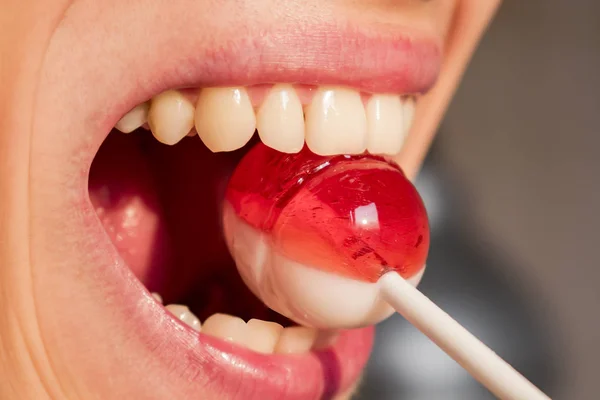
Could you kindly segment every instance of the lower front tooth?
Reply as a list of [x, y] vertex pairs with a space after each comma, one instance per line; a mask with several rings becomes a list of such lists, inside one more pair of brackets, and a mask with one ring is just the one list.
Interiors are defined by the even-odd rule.
[[247, 324], [247, 334], [245, 343], [248, 348], [257, 352], [268, 354], [272, 354], [278, 341], [283, 328], [281, 325], [274, 322], [270, 322], [257, 319], [251, 319]]
[[244, 344], [247, 332], [247, 324], [240, 318], [225, 314], [214, 314], [205, 321], [202, 328], [202, 333], [209, 335], [231, 342], [239, 344]]
[[312, 349], [316, 350], [320, 350], [325, 349], [333, 345], [339, 335], [339, 331], [319, 331], [316, 336], [315, 340], [313, 344]]
[[317, 338], [318, 331], [316, 329], [299, 326], [284, 328], [280, 335], [279, 340], [275, 348], [275, 353], [280, 353], [287, 354], [308, 352], [313, 346]]
[[171, 304], [164, 307], [176, 317], [196, 331], [201, 331], [201, 324], [199, 320], [186, 306], [174, 304]]
[[149, 109], [149, 103], [145, 102], [135, 107], [119, 120], [115, 126], [115, 128], [123, 133], [130, 133], [136, 129], [140, 128], [144, 124], [147, 122], [148, 113]]
[[160, 294], [153, 292], [152, 295], [155, 299], [158, 302], [162, 304], [163, 302], [162, 296]]
[[194, 105], [181, 93], [174, 90], [170, 90], [157, 95], [152, 99], [148, 115], [148, 123], [152, 132], [156, 139], [162, 143], [169, 145], [173, 145], [179, 142], [182, 138], [186, 136], [193, 127], [194, 121]]

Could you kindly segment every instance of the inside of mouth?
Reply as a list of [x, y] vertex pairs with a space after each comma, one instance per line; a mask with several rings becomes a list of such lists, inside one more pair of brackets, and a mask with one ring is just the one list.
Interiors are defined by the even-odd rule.
[[92, 163], [89, 180], [90, 199], [107, 233], [127, 265], [149, 291], [159, 293], [165, 304], [185, 304], [202, 321], [216, 313], [224, 313], [240, 317], [246, 321], [253, 318], [277, 322], [285, 327], [296, 324], [265, 306], [244, 284], [228, 251], [222, 230], [221, 210], [228, 180], [239, 161], [257, 141], [252, 141], [238, 151], [212, 154], [198, 138], [187, 137], [174, 146], [167, 146], [157, 141], [142, 128], [127, 135], [114, 131], [105, 140]]

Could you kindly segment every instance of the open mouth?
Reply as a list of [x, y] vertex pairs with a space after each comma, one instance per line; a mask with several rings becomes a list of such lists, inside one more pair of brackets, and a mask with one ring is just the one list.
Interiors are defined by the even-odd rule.
[[[412, 124], [416, 96], [403, 94], [371, 94], [348, 88], [281, 85], [262, 85], [250, 87], [169, 90], [134, 108], [119, 120], [96, 154], [89, 174], [89, 194], [96, 213], [119, 255], [144, 288], [139, 286], [139, 301], [164, 323], [163, 334], [176, 329], [190, 344], [187, 352], [212, 355], [212, 362], [223, 374], [233, 377], [243, 371], [251, 371], [254, 382], [240, 390], [247, 398], [285, 393], [286, 398], [309, 398], [343, 393], [353, 386], [368, 357], [372, 339], [372, 329], [330, 330], [301, 325], [272, 310], [256, 297], [243, 280], [230, 253], [223, 221], [232, 212], [226, 186], [234, 171], [248, 181], [288, 180], [310, 160], [332, 160], [339, 155], [357, 160], [368, 166], [378, 162], [395, 171], [397, 167], [385, 159], [399, 152]], [[292, 159], [292, 167], [278, 171], [250, 170], [266, 152], [273, 157]], [[409, 273], [415, 285], [422, 275], [422, 264]], [[375, 322], [390, 314], [391, 310], [376, 310]], [[252, 249], [243, 255], [245, 261], [254, 254]], [[314, 243], [305, 245], [307, 252], [316, 247]], [[317, 202], [313, 210], [329, 206]], [[358, 256], [369, 256], [363, 246]]]
[[[350, 158], [382, 166], [402, 175], [393, 159], [402, 151], [423, 94], [433, 86], [440, 68], [440, 38], [416, 33], [410, 36], [405, 27], [375, 23], [358, 26], [337, 21], [307, 26], [299, 34], [289, 27], [275, 27], [267, 32], [258, 32], [252, 23], [221, 47], [196, 34], [181, 35], [161, 16], [148, 13], [139, 24], [124, 13], [109, 14], [116, 33], [128, 31], [127, 43], [86, 47], [83, 58], [115, 65], [76, 67], [77, 76], [47, 78], [53, 82], [63, 82], [80, 96], [65, 98], [52, 116], [39, 116], [47, 124], [35, 130], [33, 176], [51, 165], [57, 171], [42, 184], [58, 193], [52, 196], [37, 191], [33, 197], [37, 225], [32, 237], [35, 248], [49, 251], [33, 253], [33, 264], [58, 266], [36, 278], [34, 285], [40, 293], [72, 283], [70, 291], [54, 290], [52, 303], [36, 299], [41, 324], [44, 328], [46, 345], [53, 348], [53, 357], [65, 360], [66, 376], [79, 377], [78, 368], [86, 368], [81, 386], [124, 398], [306, 399], [331, 398], [349, 393], [355, 386], [368, 359], [373, 339], [373, 324], [390, 313], [384, 309], [363, 328], [333, 330], [305, 322], [267, 306], [237, 268], [245, 256], [236, 252], [225, 229], [228, 216], [243, 217], [230, 198], [232, 177], [261, 150], [278, 157]], [[294, 171], [271, 171], [267, 174], [249, 173], [248, 182], [284, 177]], [[61, 131], [65, 140], [48, 151], [42, 138]], [[357, 248], [352, 255], [360, 259], [376, 256], [370, 249]], [[419, 280], [423, 264], [409, 270], [414, 284]], [[162, 33], [145, 41], [148, 25]], [[184, 20], [188, 14], [183, 6], [171, 10]], [[119, 371], [98, 381], [96, 371]], [[84, 42], [93, 42], [100, 33], [91, 30]], [[65, 238], [56, 247], [51, 238], [59, 233]], [[413, 246], [427, 244], [414, 238]], [[184, 25], [193, 34], [194, 23]]]

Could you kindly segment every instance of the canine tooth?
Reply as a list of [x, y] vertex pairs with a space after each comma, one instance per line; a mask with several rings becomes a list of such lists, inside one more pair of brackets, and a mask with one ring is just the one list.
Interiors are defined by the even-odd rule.
[[231, 342], [239, 344], [244, 344], [247, 332], [247, 324], [240, 318], [225, 314], [213, 314], [204, 322], [202, 332], [209, 335]]
[[299, 326], [284, 328], [281, 332], [279, 339], [275, 348], [275, 353], [282, 353], [286, 354], [297, 353], [303, 353], [309, 351], [312, 347], [316, 340], [318, 332], [316, 329]]
[[171, 304], [164, 307], [176, 317], [196, 331], [201, 331], [201, 324], [198, 318], [191, 312], [187, 306], [175, 304]]
[[274, 86], [270, 91], [259, 108], [257, 115], [257, 120], [256, 124], [259, 136], [266, 145], [276, 150], [286, 153], [296, 153], [300, 151], [304, 144], [304, 117], [302, 105], [298, 96], [294, 88], [290, 85], [279, 84]]
[[256, 117], [246, 89], [242, 87], [231, 87], [227, 88], [207, 88], [202, 90], [199, 96], [195, 113], [195, 126], [199, 136], [207, 147], [213, 152], [232, 151], [241, 148], [250, 140], [256, 129]]
[[161, 142], [168, 145], [173, 145], [179, 142], [193, 128], [194, 116], [194, 107], [192, 103], [179, 92], [174, 90], [169, 90], [154, 97], [151, 102], [148, 117], [148, 123], [155, 138]]
[[123, 133], [130, 133], [135, 130], [139, 128], [147, 122], [149, 107], [149, 103], [145, 102], [135, 107], [126, 114], [119, 120], [115, 126], [115, 128]]
[[306, 121], [306, 142], [311, 151], [319, 155], [348, 154], [362, 153], [366, 148], [367, 122], [365, 110], [360, 95], [357, 91], [343, 88], [322, 88], [315, 95], [311, 103], [307, 108]]
[[404, 136], [406, 137], [409, 133], [410, 129], [412, 125], [415, 113], [416, 105], [415, 99], [411, 97], [402, 100], [403, 106], [404, 130]]
[[366, 109], [368, 127], [367, 132], [367, 148], [370, 153], [375, 154], [382, 154], [395, 155], [399, 153], [404, 141], [406, 133], [404, 116], [405, 110], [402, 102], [399, 96], [395, 95], [373, 95], [368, 101]]
[[280, 334], [283, 328], [280, 324], [273, 322], [256, 319], [251, 319], [247, 324], [247, 333], [245, 343], [248, 348], [257, 352], [268, 354], [272, 354], [279, 339]]
[[162, 304], [163, 302], [162, 296], [159, 294], [154, 292], [150, 294], [152, 294], [153, 298], [154, 297], [156, 301]]

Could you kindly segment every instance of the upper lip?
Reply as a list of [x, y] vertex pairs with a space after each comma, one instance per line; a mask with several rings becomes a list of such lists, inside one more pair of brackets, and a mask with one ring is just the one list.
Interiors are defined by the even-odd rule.
[[[200, 38], [171, 31], [158, 42], [146, 37], [142, 44], [128, 39], [128, 46], [142, 46], [137, 52], [121, 51], [113, 56], [130, 68], [114, 77], [121, 82], [118, 95], [119, 101], [112, 104], [103, 121], [102, 130], [106, 134], [125, 113], [138, 104], [167, 89], [190, 87], [249, 85], [268, 83], [287, 83], [346, 86], [363, 92], [378, 93], [419, 94], [428, 91], [436, 81], [441, 67], [441, 43], [433, 37], [401, 27], [391, 25], [359, 26], [320, 23], [265, 30], [249, 27], [224, 44], [208, 44]], [[146, 33], [131, 30], [127, 33], [135, 37]], [[139, 52], [144, 55], [143, 64], [138, 60]]]

